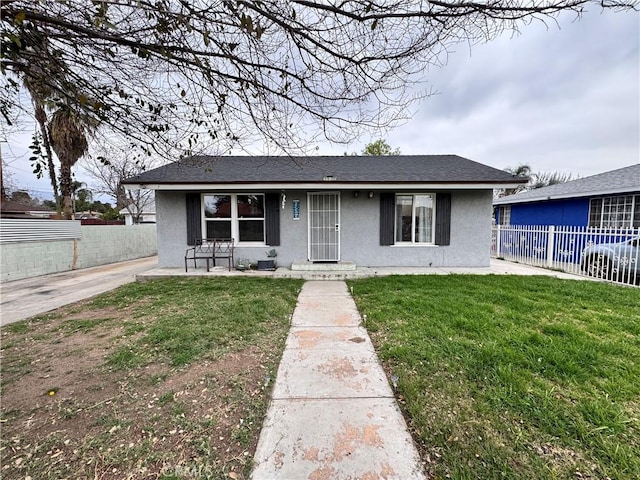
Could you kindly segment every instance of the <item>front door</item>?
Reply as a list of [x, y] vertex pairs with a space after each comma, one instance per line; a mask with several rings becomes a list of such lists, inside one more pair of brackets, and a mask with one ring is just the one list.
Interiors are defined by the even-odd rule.
[[308, 245], [309, 260], [313, 262], [337, 262], [340, 258], [340, 200], [339, 193], [335, 192], [328, 193], [308, 193], [309, 224]]

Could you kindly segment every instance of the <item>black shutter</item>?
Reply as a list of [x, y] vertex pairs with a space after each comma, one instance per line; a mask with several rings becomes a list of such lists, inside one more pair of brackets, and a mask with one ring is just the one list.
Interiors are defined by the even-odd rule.
[[265, 233], [267, 246], [280, 246], [280, 195], [277, 193], [270, 193], [265, 195]]
[[394, 243], [395, 199], [395, 194], [386, 192], [380, 194], [380, 245], [393, 245]]
[[435, 238], [435, 245], [450, 245], [451, 208], [451, 193], [438, 193], [436, 196], [436, 215]]
[[201, 215], [201, 197], [199, 193], [186, 193], [186, 209], [187, 231], [187, 244], [192, 246], [196, 244], [196, 239], [202, 238]]

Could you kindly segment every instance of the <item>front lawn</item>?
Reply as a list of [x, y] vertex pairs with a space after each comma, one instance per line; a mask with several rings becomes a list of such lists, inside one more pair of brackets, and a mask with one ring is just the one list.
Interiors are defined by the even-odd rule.
[[258, 436], [295, 304], [302, 281], [237, 278], [208, 278], [204, 279], [172, 279], [130, 284], [108, 293], [2, 329], [1, 477], [7, 479], [34, 479], [91, 478], [104, 479], [149, 478], [159, 479], [248, 478]]
[[366, 315], [366, 325], [397, 393], [429, 474], [434, 478], [473, 479], [555, 479], [559, 478], [640, 479], [640, 296], [638, 290], [586, 281], [566, 281], [545, 277], [487, 276], [455, 275], [372, 278], [349, 282], [361, 313]]

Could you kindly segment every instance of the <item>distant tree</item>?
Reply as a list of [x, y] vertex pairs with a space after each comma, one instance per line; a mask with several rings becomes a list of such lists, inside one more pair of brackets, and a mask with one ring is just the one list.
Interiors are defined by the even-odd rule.
[[530, 166], [527, 164], [519, 164], [516, 168], [509, 167], [506, 168], [503, 170], [511, 174], [516, 177], [530, 177], [532, 171]]
[[117, 209], [113, 209], [109, 204], [109, 208], [105, 208], [104, 212], [100, 215], [103, 220], [123, 220], [124, 218]]
[[401, 153], [399, 148], [393, 149], [384, 139], [379, 139], [366, 145], [362, 150], [361, 154], [367, 156], [377, 156], [396, 155], [400, 155]]
[[43, 200], [42, 203], [43, 206], [51, 210], [54, 210], [54, 212], [57, 208], [57, 202], [50, 200]]
[[541, 188], [548, 186], [564, 183], [573, 180], [574, 178], [572, 173], [548, 172], [539, 172], [531, 175], [531, 180], [527, 185], [527, 189], [530, 190]]
[[494, 197], [502, 197], [549, 186], [570, 181], [574, 178], [572, 173], [565, 174], [558, 172], [540, 172], [532, 173], [531, 167], [526, 164], [521, 164], [514, 168], [508, 167], [503, 170], [510, 173], [515, 177], [528, 178], [528, 182], [515, 188], [498, 190], [494, 192]]
[[[530, 178], [531, 172], [531, 167], [527, 164], [521, 164], [516, 167], [508, 167], [503, 170], [515, 177], [520, 178]], [[494, 197], [502, 197], [519, 193], [526, 190], [526, 184], [521, 184], [514, 188], [507, 188], [494, 190]]]
[[16, 183], [12, 172], [8, 170], [6, 163], [3, 158], [0, 164], [0, 175], [1, 191], [0, 196], [2, 200], [7, 199], [13, 191], [17, 189]]
[[140, 161], [128, 155], [128, 152], [123, 149], [115, 149], [102, 146], [97, 154], [88, 159], [84, 163], [84, 170], [99, 183], [98, 191], [107, 195], [114, 199], [116, 210], [126, 209], [131, 216], [134, 224], [139, 223], [143, 213], [154, 201], [153, 190], [126, 190], [122, 184], [123, 180], [141, 173], [146, 169], [146, 165]]
[[21, 190], [17, 190], [12, 192], [10, 196], [10, 200], [21, 204], [36, 207], [40, 205], [40, 201], [38, 199], [34, 198], [26, 191]]
[[93, 200], [93, 192], [89, 189], [87, 187], [86, 183], [77, 181], [73, 181], [72, 184], [74, 212], [82, 212], [88, 210], [92, 210]]
[[90, 210], [101, 214], [114, 209], [111, 204], [109, 203], [104, 203], [98, 200], [91, 202]]

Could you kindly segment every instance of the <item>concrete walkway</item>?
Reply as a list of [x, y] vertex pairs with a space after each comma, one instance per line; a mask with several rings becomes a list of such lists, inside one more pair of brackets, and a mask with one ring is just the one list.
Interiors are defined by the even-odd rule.
[[252, 480], [293, 479], [323, 480], [328, 479], [404, 479], [425, 479], [418, 454], [366, 331], [360, 324], [360, 316], [344, 281], [309, 281], [303, 285], [293, 317], [291, 328], [275, 382], [273, 394], [254, 458], [256, 466], [252, 475]]
[[137, 275], [157, 266], [157, 256], [60, 273], [7, 282], [0, 284], [0, 325], [5, 325], [53, 310], [62, 306], [106, 292], [124, 284], [135, 281]]

